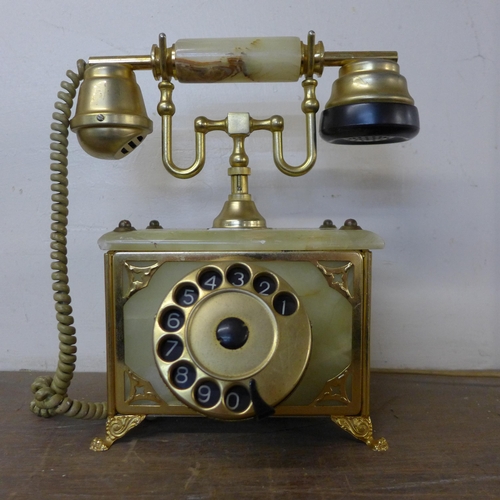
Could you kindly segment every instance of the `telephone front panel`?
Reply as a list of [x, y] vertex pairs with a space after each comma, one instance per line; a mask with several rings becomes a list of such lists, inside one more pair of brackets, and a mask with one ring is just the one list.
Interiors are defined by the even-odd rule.
[[[146, 415], [202, 415], [224, 420], [235, 420], [271, 416], [327, 416], [350, 427], [350, 433], [374, 446], [384, 447], [384, 440], [373, 440], [368, 412], [368, 358], [371, 258], [370, 249], [352, 250], [348, 248], [383, 247], [382, 239], [370, 231], [328, 228], [313, 230], [202, 230], [198, 231], [154, 229], [109, 233], [101, 238], [100, 245], [104, 249], [106, 266], [109, 414], [123, 425]], [[110, 434], [94, 441], [94, 448], [107, 448], [117, 436]]]

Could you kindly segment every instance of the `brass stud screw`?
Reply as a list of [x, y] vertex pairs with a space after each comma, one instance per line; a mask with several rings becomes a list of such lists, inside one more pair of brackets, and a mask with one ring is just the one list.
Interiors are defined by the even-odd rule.
[[348, 230], [358, 230], [362, 229], [358, 224], [356, 220], [354, 219], [347, 219], [344, 223], [344, 225], [339, 229]]
[[336, 229], [336, 227], [330, 219], [326, 219], [320, 227], [320, 229]]
[[121, 222], [120, 220], [118, 227], [117, 227], [113, 230], [116, 232], [120, 232], [135, 231], [135, 228], [132, 226], [130, 221], [128, 220], [122, 220]]
[[146, 229], [163, 229], [163, 228], [160, 224], [158, 220], [151, 220], [149, 224]]

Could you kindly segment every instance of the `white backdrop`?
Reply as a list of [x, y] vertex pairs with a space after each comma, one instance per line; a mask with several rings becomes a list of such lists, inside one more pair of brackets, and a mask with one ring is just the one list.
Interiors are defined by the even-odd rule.
[[[421, 133], [411, 143], [360, 147], [332, 146], [320, 140], [317, 166], [303, 178], [285, 178], [272, 164], [269, 133], [258, 133], [247, 141], [253, 174], [249, 186], [259, 209], [271, 227], [316, 227], [327, 217], [340, 226], [346, 218], [355, 217], [363, 228], [378, 232], [386, 241], [386, 249], [374, 252], [372, 316], [372, 365], [379, 368], [500, 369], [499, 173], [500, 3], [495, 0], [366, 0], [312, 1], [278, 0], [115, 1], [89, 0], [83, 2], [18, 0], [4, 3], [0, 23], [1, 194], [2, 236], [0, 240], [2, 293], [0, 303], [0, 370], [54, 370], [58, 344], [52, 300], [49, 251], [50, 215], [49, 140], [51, 117], [60, 82], [77, 59], [97, 55], [148, 54], [159, 33], [166, 32], [168, 45], [180, 38], [291, 35], [304, 39], [312, 28], [328, 50], [398, 50], [401, 68], [421, 114]], [[136, 227], [145, 227], [150, 219], [159, 219], [165, 227], [208, 228], [228, 194], [227, 159], [231, 146], [225, 134], [210, 134], [207, 139], [209, 161], [200, 176], [188, 181], [172, 179], [160, 163], [160, 124], [156, 109], [159, 93], [150, 72], [137, 74], [155, 131], [138, 150], [122, 161], [100, 161], [85, 155], [71, 133], [70, 154], [70, 218], [69, 241], [70, 271], [80, 370], [105, 370], [105, 350], [102, 254], [96, 242], [101, 234], [114, 228], [120, 219], [130, 219]], [[230, 111], [249, 111], [256, 119], [282, 113], [286, 121], [285, 145], [287, 161], [297, 164], [304, 158], [303, 119], [300, 112], [301, 84], [281, 84], [193, 86], [177, 84], [174, 96], [177, 112], [174, 120], [175, 160], [186, 167], [193, 159], [192, 119], [199, 115], [222, 119]], [[338, 70], [328, 67], [319, 82], [318, 97], [324, 105]]]

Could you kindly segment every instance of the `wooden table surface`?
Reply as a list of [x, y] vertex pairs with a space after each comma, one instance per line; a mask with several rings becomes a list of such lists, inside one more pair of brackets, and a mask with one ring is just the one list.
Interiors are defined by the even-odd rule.
[[[42, 419], [29, 412], [30, 385], [37, 374], [26, 372], [0, 372], [1, 409], [0, 418], [2, 437], [0, 447], [0, 498], [5, 499], [174, 499], [310, 499], [475, 498], [500, 498], [500, 379], [497, 373], [490, 377], [467, 377], [385, 373], [373, 373], [372, 378], [372, 418], [376, 437], [384, 436], [390, 444], [388, 452], [374, 452], [342, 431], [326, 418], [269, 419], [258, 422], [218, 422], [203, 418], [169, 418], [146, 421], [103, 453], [91, 452], [88, 447], [92, 438], [103, 434], [104, 421], [81, 421], [63, 417]], [[105, 400], [105, 374], [76, 374], [69, 392], [72, 397], [91, 400]]]

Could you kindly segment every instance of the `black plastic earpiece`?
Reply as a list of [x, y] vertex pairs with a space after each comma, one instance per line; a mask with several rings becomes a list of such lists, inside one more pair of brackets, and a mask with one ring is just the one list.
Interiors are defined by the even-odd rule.
[[406, 141], [417, 135], [420, 128], [418, 111], [415, 106], [401, 103], [379, 102], [365, 102], [331, 107], [324, 110], [321, 117], [320, 130], [320, 135], [325, 141], [335, 144], [357, 145], [362, 144], [382, 144]]

